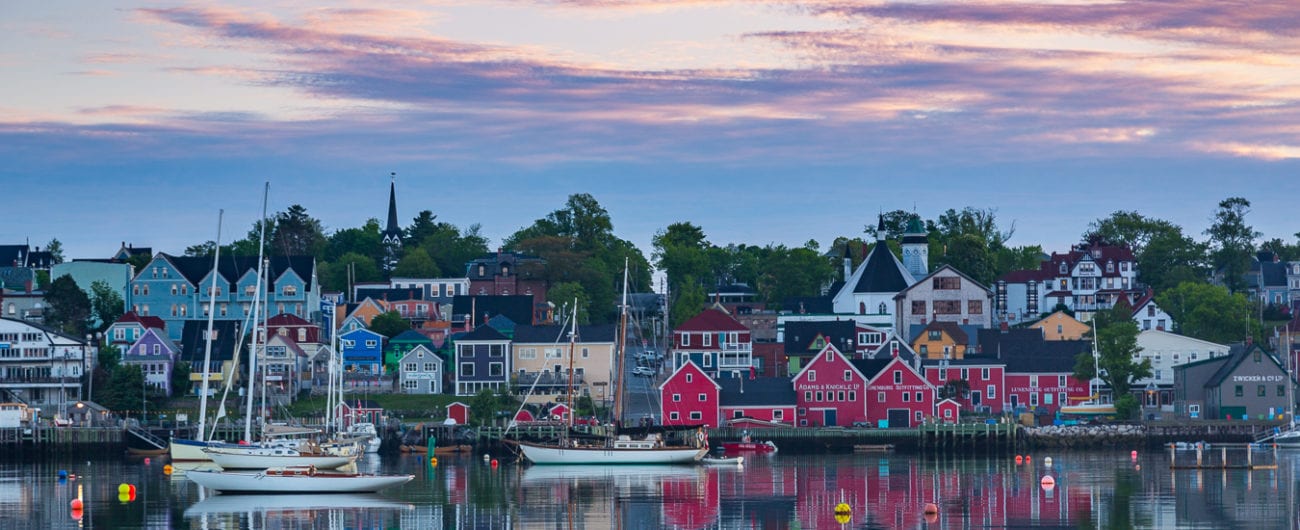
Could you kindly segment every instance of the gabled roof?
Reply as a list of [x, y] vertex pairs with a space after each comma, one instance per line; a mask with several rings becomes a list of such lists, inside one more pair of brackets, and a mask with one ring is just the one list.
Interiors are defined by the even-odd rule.
[[146, 328], [141, 335], [130, 347], [133, 347], [146, 339], [146, 337], [151, 337], [162, 346], [168, 349], [172, 354], [176, 354], [182, 351], [180, 347], [173, 341], [168, 336], [163, 330], [156, 328]]
[[407, 358], [422, 352], [426, 354], [426, 358], [435, 358], [439, 363], [443, 362], [442, 357], [438, 355], [430, 348], [423, 344], [419, 344], [401, 356], [398, 362], [404, 362]]
[[850, 361], [854, 368], [864, 376], [864, 381], [869, 381], [874, 378], [888, 365], [893, 361], [892, 357], [885, 359], [854, 359]]
[[[533, 271], [528, 267], [522, 267], [518, 265], [545, 265], [545, 260], [539, 257], [512, 252], [498, 252], [494, 254], [488, 254], [466, 263], [466, 277], [472, 281], [490, 279], [500, 274], [502, 265], [509, 265], [510, 274], [517, 274], [526, 279], [531, 278]], [[480, 275], [478, 269], [478, 265], [483, 265], [484, 273]]]
[[456, 342], [479, 341], [509, 341], [508, 337], [490, 326], [479, 326], [473, 330], [456, 337]]
[[[243, 340], [244, 335], [240, 331], [240, 320], [217, 319], [213, 321], [215, 339], [212, 343], [211, 360], [216, 361], [233, 361], [237, 345]], [[204, 357], [207, 342], [206, 338], [207, 320], [185, 320], [183, 326], [180, 348], [187, 361], [194, 362], [201, 362]]]
[[856, 326], [853, 320], [823, 320], [821, 321], [795, 321], [785, 322], [783, 340], [786, 355], [811, 356], [821, 352], [826, 343], [817, 346], [818, 337], [835, 346], [838, 351], [854, 351], [853, 342], [856, 338]]
[[1227, 360], [1206, 382], [1204, 386], [1207, 388], [1220, 386], [1237, 368], [1247, 357], [1253, 355], [1254, 352], [1259, 351], [1263, 357], [1274, 364], [1280, 372], [1286, 373], [1286, 370], [1279, 360], [1270, 353], [1264, 350], [1258, 343], [1247, 344], [1237, 343], [1230, 346], [1229, 353]]
[[922, 284], [927, 280], [945, 271], [950, 271], [956, 274], [970, 284], [975, 286], [991, 295], [994, 294], [992, 290], [978, 281], [961, 271], [947, 264], [945, 264], [923, 277], [919, 279], [914, 283], [901, 291], [895, 298], [898, 299], [902, 298], [906, 292]]
[[114, 324], [124, 324], [133, 323], [140, 324], [143, 328], [161, 329], [165, 329], [165, 322], [160, 317], [154, 316], [140, 316], [134, 311], [128, 311], [121, 316]]
[[286, 349], [293, 354], [293, 358], [303, 357], [307, 356], [306, 352], [299, 346], [297, 342], [289, 337], [282, 335], [273, 335], [267, 339], [268, 346], [272, 341], [276, 341], [285, 345]]
[[930, 382], [907, 361], [900, 357], [887, 360], [884, 365], [879, 368], [873, 376], [867, 378], [867, 384], [872, 385], [875, 379], [882, 377], [884, 371], [890, 366], [895, 363], [899, 364], [910, 372], [924, 383], [928, 387], [932, 389], [936, 389], [935, 385]]
[[[556, 325], [542, 326], [525, 326], [516, 326], [512, 342], [519, 343], [545, 344], [564, 343], [569, 342], [568, 328]], [[578, 326], [577, 343], [613, 343], [616, 339], [616, 325], [611, 324], [607, 325], [594, 325]]]
[[402, 343], [425, 344], [431, 344], [432, 342], [429, 338], [415, 330], [406, 330], [389, 339], [389, 343]]
[[797, 401], [797, 395], [790, 379], [781, 377], [768, 377], [749, 379], [743, 376], [723, 378], [718, 382], [720, 386], [719, 397], [719, 405], [725, 407], [752, 406], [772, 406], [795, 405]]
[[355, 329], [339, 335], [341, 337], [349, 337], [355, 335], [367, 335], [376, 337], [385, 338], [382, 334], [375, 332], [367, 328], [362, 327], [362, 328]]
[[[269, 289], [274, 290], [274, 283], [286, 272], [292, 270], [304, 283], [306, 292], [310, 290], [316, 263], [313, 256], [271, 256], [268, 260], [267, 276], [270, 280]], [[208, 257], [173, 256], [165, 253], [159, 253], [155, 259], [165, 259], [193, 285], [199, 285], [212, 270], [212, 259]], [[255, 271], [257, 267], [257, 258], [248, 256], [222, 257], [218, 260], [217, 271], [231, 286], [250, 271]], [[147, 267], [137, 273], [136, 279], [148, 272]]]
[[939, 331], [946, 334], [953, 339], [956, 344], [967, 345], [971, 343], [970, 339], [966, 332], [957, 324], [953, 322], [943, 321], [934, 321], [921, 328], [920, 332], [911, 338], [914, 343], [921, 334], [931, 331]]
[[837, 357], [844, 359], [849, 363], [851, 369], [863, 377], [864, 382], [871, 379], [860, 372], [853, 364], [853, 359], [848, 358], [833, 345], [827, 344], [825, 348], [810, 360], [804, 364], [801, 370], [796, 374], [790, 377], [791, 382], [798, 379], [806, 372], [819, 363], [824, 362], [822, 354], [828, 351], [834, 351]]
[[[984, 329], [982, 326], [974, 324], [954, 324], [966, 335], [966, 341], [959, 343], [969, 346], [973, 346], [977, 344], [976, 340], [980, 329]], [[907, 336], [910, 337], [910, 341], [914, 342], [926, 329], [928, 325], [913, 324], [909, 326], [907, 332]]]
[[706, 372], [693, 361], [688, 359], [685, 363], [682, 364], [667, 377], [664, 380], [658, 387], [658, 390], [661, 391], [682, 372], [686, 370], [688, 366], [693, 368], [693, 372], [700, 375], [717, 389], [722, 389], [716, 380], [708, 376]]
[[454, 317], [465, 318], [472, 310], [475, 314], [472, 319], [477, 324], [481, 324], [496, 315], [504, 315], [517, 324], [525, 323], [532, 324], [533, 306], [533, 297], [529, 295], [458, 295], [453, 298], [452, 311]]
[[687, 320], [674, 329], [674, 332], [693, 331], [749, 331], [749, 329], [727, 314], [716, 309], [710, 308]]
[[307, 326], [314, 326], [314, 324], [298, 316], [288, 313], [282, 313], [266, 319], [267, 327], [288, 326], [294, 327]]
[[916, 282], [911, 275], [883, 241], [876, 244], [863, 262], [854, 273], [853, 278], [848, 282], [854, 284], [853, 293], [896, 293], [905, 289]]

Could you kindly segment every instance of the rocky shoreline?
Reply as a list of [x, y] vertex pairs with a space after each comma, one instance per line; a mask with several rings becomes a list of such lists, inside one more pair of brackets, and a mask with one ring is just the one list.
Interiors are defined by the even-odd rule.
[[1254, 440], [1250, 429], [1234, 428], [1223, 428], [1219, 426], [1188, 426], [1152, 428], [1137, 424], [1101, 424], [1095, 425], [1050, 426], [1028, 427], [1023, 430], [1024, 441], [1029, 447], [1044, 448], [1109, 448], [1156, 447], [1175, 442], [1193, 442], [1202, 441], [1222, 443], [1246, 443]]

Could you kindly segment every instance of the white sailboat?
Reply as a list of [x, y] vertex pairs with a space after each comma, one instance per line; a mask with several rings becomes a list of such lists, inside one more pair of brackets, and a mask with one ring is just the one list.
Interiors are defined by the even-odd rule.
[[270, 468], [259, 472], [190, 471], [187, 476], [199, 485], [222, 492], [231, 493], [372, 493], [412, 481], [414, 475], [378, 475], [322, 473], [311, 467]]
[[1300, 427], [1297, 423], [1295, 416], [1294, 396], [1292, 392], [1294, 383], [1294, 369], [1293, 364], [1294, 356], [1291, 351], [1290, 330], [1288, 326], [1285, 342], [1284, 343], [1287, 367], [1287, 400], [1286, 415], [1287, 425], [1274, 436], [1272, 441], [1277, 447], [1294, 449], [1300, 447]]
[[1100, 379], [1099, 356], [1097, 345], [1096, 329], [1093, 333], [1093, 341], [1094, 373], [1089, 382], [1089, 396], [1080, 400], [1079, 398], [1069, 398], [1078, 402], [1060, 407], [1060, 413], [1064, 415], [1085, 416], [1095, 417], [1100, 416], [1110, 416], [1117, 413], [1113, 403], [1103, 402], [1100, 396], [1100, 389], [1104, 382]]
[[315, 466], [320, 469], [334, 469], [351, 464], [356, 461], [359, 455], [335, 455], [310, 447], [297, 448], [281, 445], [251, 446], [213, 446], [202, 449], [210, 459], [225, 470], [244, 469], [267, 469], [275, 467]]
[[216, 293], [219, 263], [222, 219], [224, 215], [224, 210], [219, 210], [219, 217], [217, 237], [214, 244], [214, 254], [212, 272], [212, 281], [209, 292], [209, 300], [207, 328], [200, 395], [200, 407], [197, 433], [199, 440], [194, 440], [173, 438], [169, 444], [169, 451], [172, 461], [207, 461], [211, 459], [201, 450], [209, 444], [204, 439], [207, 435], [205, 431], [207, 407], [207, 401], [209, 390], [209, 371], [211, 360], [212, 340], [214, 325]]
[[[537, 443], [521, 441], [513, 442], [530, 462], [537, 464], [592, 464], [597, 465], [620, 464], [680, 464], [693, 462], [704, 456], [708, 450], [708, 443], [701, 430], [692, 446], [668, 446], [660, 435], [652, 434], [640, 439], [633, 439], [627, 435], [618, 435], [593, 443], [584, 443], [577, 440], [562, 439], [559, 443]], [[622, 387], [624, 378], [622, 360], [625, 354], [627, 319], [627, 270], [625, 262], [624, 280], [618, 344], [615, 354], [614, 364], [617, 373], [615, 391], [615, 418], [621, 418]], [[576, 331], [576, 302], [570, 336], [570, 356], [572, 360]], [[572, 387], [569, 392], [572, 396]]]

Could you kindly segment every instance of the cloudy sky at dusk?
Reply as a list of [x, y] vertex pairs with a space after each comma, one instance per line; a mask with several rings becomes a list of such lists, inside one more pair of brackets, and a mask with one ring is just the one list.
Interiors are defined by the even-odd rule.
[[1014, 243], [1064, 250], [1092, 220], [1123, 208], [1174, 221], [1199, 239], [1220, 199], [1241, 195], [1254, 203], [1248, 220], [1268, 238], [1295, 239], [1300, 174], [1300, 14], [1293, 2], [1165, 1], [915, 1], [911, 2], [644, 0], [333, 2], [302, 1], [142, 2], [98, 0], [78, 2], [3, 2], [0, 10], [0, 179], [5, 198], [0, 243], [63, 241], [69, 257], [105, 257], [124, 240], [172, 253], [213, 236], [217, 208], [227, 209], [227, 232], [244, 233], [258, 214], [261, 182], [271, 180], [271, 209], [301, 203], [330, 229], [352, 227], [385, 213], [389, 172], [398, 173], [399, 210], [404, 223], [424, 208], [461, 227], [478, 221], [493, 243], [559, 207], [570, 193], [590, 192], [611, 212], [616, 231], [648, 252], [651, 234], [674, 221], [692, 220], [716, 243], [799, 243], [859, 235], [879, 210], [912, 209], [929, 219], [952, 207], [995, 208], [1002, 224], [1016, 223]]

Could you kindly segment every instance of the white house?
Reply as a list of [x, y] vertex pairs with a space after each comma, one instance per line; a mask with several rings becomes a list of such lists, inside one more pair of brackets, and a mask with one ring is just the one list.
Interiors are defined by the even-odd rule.
[[1137, 346], [1141, 349], [1134, 359], [1139, 362], [1144, 359], [1151, 361], [1153, 377], [1135, 380], [1130, 387], [1135, 391], [1144, 391], [1143, 403], [1147, 406], [1160, 406], [1172, 411], [1173, 401], [1174, 367], [1184, 364], [1227, 355], [1229, 350], [1229, 346], [1201, 340], [1157, 329], [1143, 330], [1137, 336]]
[[1168, 331], [1173, 329], [1173, 318], [1166, 312], [1160, 308], [1154, 297], [1153, 291], [1149, 289], [1135, 304], [1132, 317], [1140, 330], [1159, 330]]
[[66, 409], [81, 399], [81, 376], [93, 367], [86, 342], [19, 320], [0, 318], [0, 400], [22, 402], [32, 407], [40, 407], [43, 415], [49, 416], [58, 413], [66, 417]]

